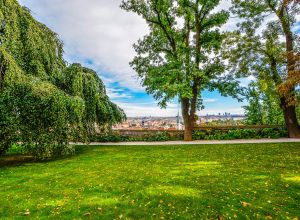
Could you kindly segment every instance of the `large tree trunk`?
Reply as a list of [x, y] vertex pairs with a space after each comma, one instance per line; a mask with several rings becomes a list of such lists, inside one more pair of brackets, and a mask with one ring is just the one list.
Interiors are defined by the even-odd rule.
[[185, 127], [184, 136], [184, 141], [192, 141], [192, 135], [194, 127], [194, 124], [195, 116], [190, 114], [190, 100], [185, 98], [181, 100], [182, 108], [182, 114], [184, 122]]
[[194, 127], [192, 126], [190, 122], [188, 122], [188, 121], [184, 123], [185, 125], [184, 137], [184, 141], [192, 141], [193, 139], [193, 137], [192, 136]]
[[293, 105], [288, 105], [285, 97], [283, 97], [280, 99], [281, 105], [281, 107], [283, 111], [286, 127], [288, 131], [288, 134], [290, 138], [300, 138], [300, 127], [297, 120], [296, 109], [297, 108]]
[[[300, 129], [297, 118], [296, 109], [295, 105], [292, 103], [288, 103], [287, 101], [286, 94], [285, 96], [279, 93], [280, 97], [281, 95], [280, 102], [280, 106], [283, 112], [286, 126], [290, 138], [300, 137]], [[276, 59], [272, 56], [271, 63], [272, 77], [274, 82], [277, 87], [281, 85], [282, 81], [279, 74], [278, 75]], [[291, 93], [293, 92], [289, 91], [290, 94], [293, 94]], [[291, 95], [287, 95], [289, 96], [287, 97], [291, 97]]]
[[[294, 96], [293, 95], [293, 88], [287, 88], [287, 92], [286, 90], [284, 95], [285, 96], [280, 99], [281, 104], [281, 108], [283, 109], [286, 126], [289, 134], [290, 139], [291, 138], [300, 138], [300, 129], [297, 118], [296, 109], [294, 103], [289, 103], [287, 102], [287, 98], [291, 98], [290, 95]], [[287, 19], [284, 15], [284, 12], [287, 11], [287, 6], [283, 5], [280, 12], [279, 17], [285, 36], [286, 40], [287, 66], [288, 74], [288, 80], [293, 77], [293, 76], [295, 69], [295, 65], [296, 63], [294, 57], [294, 40], [289, 21]]]
[[[182, 114], [184, 121], [185, 128], [184, 135], [184, 140], [187, 141], [192, 141], [193, 139], [192, 137], [193, 131], [195, 124], [195, 119], [197, 107], [197, 102], [199, 93], [200, 79], [194, 76], [192, 90], [193, 96], [191, 99], [185, 98], [181, 98], [182, 106]], [[195, 12], [196, 22], [196, 35], [195, 33], [196, 49], [195, 65], [198, 70], [199, 70], [200, 66], [200, 47], [201, 49], [200, 38], [201, 30], [199, 13], [198, 6]], [[187, 31], [185, 40], [186, 48], [190, 48], [190, 34], [191, 28], [189, 19], [188, 17], [186, 25]], [[187, 69], [186, 70], [186, 74], [190, 76], [190, 53], [187, 53], [186, 62]], [[198, 0], [196, 4], [198, 5]]]

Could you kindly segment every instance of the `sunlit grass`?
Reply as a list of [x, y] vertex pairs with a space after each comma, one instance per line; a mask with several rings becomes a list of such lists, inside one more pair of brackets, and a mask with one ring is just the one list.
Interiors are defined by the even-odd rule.
[[21, 165], [7, 166], [0, 167], [0, 219], [25, 219], [29, 217], [33, 219], [160, 219], [215, 219], [219, 218], [228, 219], [264, 219], [269, 218], [292, 219], [300, 216], [300, 143], [287, 143], [285, 144], [272, 144], [188, 146], [117, 146], [85, 147], [75, 156], [59, 160], [41, 163], [25, 163]]
[[300, 184], [300, 176], [291, 176], [289, 177], [284, 177], [285, 182], [286, 181], [297, 182]]

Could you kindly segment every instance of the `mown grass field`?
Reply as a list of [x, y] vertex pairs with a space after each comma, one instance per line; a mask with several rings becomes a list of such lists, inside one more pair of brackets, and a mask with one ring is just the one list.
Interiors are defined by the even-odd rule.
[[300, 215], [300, 143], [288, 143], [284, 144], [264, 144], [185, 146], [117, 146], [79, 147], [77, 155], [68, 158], [40, 163], [33, 163], [29, 162], [17, 165], [8, 165], [0, 167], [0, 219], [149, 219], [299, 219]]

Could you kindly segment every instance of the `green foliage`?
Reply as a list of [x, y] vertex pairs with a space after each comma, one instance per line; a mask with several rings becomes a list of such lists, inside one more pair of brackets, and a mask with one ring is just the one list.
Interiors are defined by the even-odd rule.
[[23, 146], [17, 144], [13, 144], [7, 151], [6, 155], [16, 155], [20, 154], [25, 155], [27, 153], [28, 153], [24, 148]]
[[296, 110], [297, 110], [297, 116], [298, 122], [300, 125], [300, 106], [298, 106]]
[[2, 29], [0, 39], [1, 45], [5, 47], [10, 53], [24, 72], [26, 74], [34, 75], [43, 79], [51, 80], [61, 73], [65, 66], [65, 62], [63, 59], [63, 46], [56, 33], [50, 30], [49, 28], [32, 18], [29, 10], [20, 6], [16, 0], [0, 0], [0, 24], [2, 25]]
[[263, 129], [234, 129], [227, 131], [219, 131], [217, 130], [204, 132], [206, 131], [194, 131], [193, 136], [194, 140], [224, 140], [243, 139], [250, 139], [271, 138], [275, 138], [273, 139], [287, 137], [287, 133], [286, 129], [281, 129], [265, 128]]
[[[297, 119], [295, 107], [296, 107], [299, 95], [299, 89], [297, 89], [299, 82], [299, 67], [297, 63], [299, 51], [299, 34], [292, 29], [297, 21], [297, 14], [299, 14], [300, 8], [299, 1], [263, 0], [232, 0], [232, 6], [231, 11], [240, 17], [242, 21], [239, 25], [241, 33], [237, 32], [233, 34], [234, 38], [229, 45], [228, 55], [229, 59], [232, 63], [231, 68], [235, 74], [240, 74], [244, 76], [249, 74], [254, 75], [259, 83], [266, 81], [270, 89], [264, 89], [260, 90], [267, 96], [274, 96], [267, 101], [270, 105], [272, 99], [279, 103], [285, 117], [285, 122], [290, 137], [296, 137], [300, 136], [300, 128]], [[262, 34], [258, 35], [257, 30], [263, 23], [267, 24]], [[279, 116], [275, 110], [274, 117]], [[275, 100], [280, 98], [280, 102]], [[271, 20], [267, 19], [271, 16]]]
[[296, 16], [299, 12], [299, 2], [296, 0], [283, 1], [279, 0], [232, 0], [233, 6], [231, 9], [234, 13], [239, 15], [242, 18], [246, 19], [250, 21], [254, 24], [253, 28], [257, 28], [263, 22], [267, 16], [271, 14], [276, 16], [281, 21], [277, 21], [278, 25], [281, 22], [282, 28], [286, 25], [292, 26], [297, 21]]
[[280, 30], [276, 28], [274, 23], [269, 23], [266, 29], [260, 34], [256, 34], [255, 30], [250, 22], [245, 22], [239, 30], [228, 33], [224, 42], [222, 49], [222, 54], [223, 58], [228, 60], [227, 70], [229, 71], [237, 77], [242, 77], [253, 76], [259, 79], [270, 82], [270, 84], [274, 86], [273, 91], [282, 81], [286, 76], [286, 60], [284, 56], [285, 44], [280, 41]]
[[123, 0], [121, 6], [125, 10], [136, 13], [146, 21], [151, 32], [133, 46], [137, 54], [131, 63], [131, 65], [137, 73], [146, 89], [148, 93], [153, 95], [161, 107], [166, 107], [168, 101], [178, 96], [182, 104], [182, 111], [186, 130], [190, 130], [194, 124], [196, 111], [203, 108], [203, 103], [201, 97], [201, 92], [206, 89], [213, 90], [218, 90], [224, 95], [229, 95], [238, 98], [238, 83], [229, 75], [221, 75], [224, 71], [224, 66], [219, 55], [221, 44], [225, 35], [220, 30], [221, 26], [226, 23], [229, 17], [229, 13], [223, 10], [215, 13], [214, 9], [220, 4], [220, 0], [200, 1], [181, 0], [171, 1], [160, 0], [154, 1], [147, 1]]
[[162, 133], [158, 133], [154, 135], [149, 136], [143, 139], [146, 141], [154, 142], [157, 141], [167, 141], [172, 139], [172, 138], [168, 132], [160, 132]]
[[130, 139], [130, 137], [129, 136], [121, 135], [117, 133], [108, 133], [106, 134], [100, 134], [94, 135], [91, 139], [91, 141], [96, 142], [120, 142], [129, 141]]
[[[244, 139], [251, 139], [270, 138], [274, 139], [279, 138], [283, 138], [287, 137], [287, 133], [286, 129], [265, 128], [263, 129], [233, 129], [226, 131], [215, 130], [201, 131], [193, 131], [193, 140], [223, 140]], [[91, 139], [91, 141], [96, 142], [125, 142], [144, 141], [148, 142], [163, 141], [172, 141], [183, 140], [183, 133], [179, 133], [175, 135], [171, 135], [171, 133], [167, 131], [162, 131], [164, 132], [151, 133], [140, 135], [122, 135], [118, 133], [113, 132], [105, 134], [100, 134], [94, 135]]]
[[[284, 102], [286, 102], [279, 92], [278, 88], [287, 77], [287, 62], [285, 50], [285, 43], [280, 40], [280, 36], [282, 31], [277, 22], [269, 22], [261, 34], [256, 33], [255, 25], [252, 23], [260, 24], [260, 21], [254, 20], [253, 16], [249, 18], [241, 24], [239, 31], [233, 32], [227, 35], [223, 50], [223, 57], [229, 61], [227, 68], [231, 73], [237, 77], [246, 77], [250, 76], [255, 77], [255, 81], [251, 83], [246, 94], [249, 104], [244, 107], [247, 118], [246, 121], [247, 124], [282, 124], [285, 122], [283, 116], [285, 108]], [[245, 2], [245, 5], [240, 5], [242, 1], [234, 1], [237, 5], [234, 6], [241, 14], [243, 9], [250, 2]], [[260, 4], [266, 4], [264, 0]], [[287, 126], [290, 122], [286, 121]], [[270, 6], [264, 5], [268, 8]], [[257, 5], [253, 5], [255, 8]]]
[[[212, 59], [208, 58], [211, 52], [218, 53], [223, 37], [218, 28], [228, 21], [228, 14], [225, 10], [217, 13], [212, 13], [213, 9], [219, 5], [219, 0], [213, 1], [192, 3], [192, 1], [180, 1], [176, 2], [162, 1], [151, 2], [145, 1], [123, 1], [122, 8], [136, 13], [142, 16], [148, 23], [151, 33], [134, 45], [137, 55], [131, 63], [146, 87], [148, 93], [153, 94], [156, 99], [160, 101], [161, 106], [164, 107], [169, 100], [177, 96], [184, 98], [193, 98], [193, 84], [197, 85], [197, 92], [208, 88], [213, 89], [217, 88], [213, 81], [214, 79], [223, 81], [223, 84], [219, 82], [219, 86], [225, 86], [226, 79], [219, 77], [223, 70], [223, 66], [217, 56]], [[200, 34], [199, 42], [185, 42], [187, 36], [195, 36]], [[177, 19], [183, 19], [185, 23], [183, 26], [178, 26]], [[201, 32], [197, 32], [195, 25], [199, 25]], [[198, 22], [197, 14], [204, 19]], [[198, 105], [200, 109], [202, 101], [198, 100]], [[196, 47], [196, 44], [201, 45], [201, 49]], [[199, 70], [199, 63], [204, 64]], [[196, 56], [198, 60], [195, 64]], [[198, 11], [199, 7], [203, 10]]]
[[20, 142], [26, 151], [41, 159], [59, 155], [73, 153], [74, 149], [67, 144], [70, 139], [75, 140], [86, 141], [95, 131], [95, 126], [108, 130], [114, 124], [123, 121], [126, 115], [121, 109], [110, 101], [106, 94], [105, 88], [101, 80], [94, 71], [75, 64], [68, 66], [63, 58], [63, 46], [57, 35], [44, 25], [33, 19], [28, 9], [21, 7], [16, 0], [0, 0], [0, 156], [6, 152], [14, 143]]
[[0, 159], [0, 165], [7, 164], [0, 168], [0, 213], [1, 219], [101, 219], [106, 220], [119, 219], [245, 219], [298, 219], [300, 214], [299, 203], [299, 191], [300, 171], [299, 166], [300, 150], [300, 143], [284, 143], [278, 144], [195, 145], [145, 146], [83, 146], [77, 147], [77, 155], [66, 159], [40, 163], [27, 162], [18, 166], [8, 166], [14, 162], [12, 157]]
[[172, 136], [166, 131], [161, 131], [163, 132], [150, 133], [149, 131], [149, 134], [139, 135], [134, 136], [132, 135], [122, 135], [118, 133], [116, 133], [110, 132], [112, 133], [94, 135], [92, 139], [91, 137], [91, 141], [96, 142], [125, 142], [142, 141], [146, 141], [150, 142], [161, 141], [180, 140], [184, 139], [183, 138], [183, 136], [179, 134], [179, 135]]
[[111, 127], [111, 125], [115, 124], [125, 119], [125, 113], [118, 106], [111, 102], [106, 94], [105, 86], [100, 78], [98, 77], [96, 72], [90, 69], [83, 67], [79, 64], [73, 64], [66, 68], [64, 73], [58, 81], [59, 86], [67, 93], [73, 96], [78, 97], [84, 100], [85, 104], [85, 110], [84, 125], [88, 135], [94, 134], [95, 130], [95, 123], [102, 129], [106, 130]]
[[[0, 95], [1, 117], [6, 117], [1, 123], [8, 124], [15, 129], [8, 131], [4, 127], [2, 134], [9, 133], [13, 140], [18, 140], [35, 155], [40, 158], [48, 157], [57, 153], [54, 154], [54, 149], [61, 149], [68, 144], [68, 138], [71, 132], [79, 132], [78, 127], [77, 126], [81, 127], [82, 119], [81, 121], [84, 105], [83, 101], [76, 107], [80, 108], [76, 110], [74, 102], [79, 101], [67, 95], [52, 84], [33, 77], [29, 77], [24, 81], [14, 83], [5, 89]], [[75, 131], [71, 130], [76, 127]]]
[[269, 125], [283, 125], [284, 123], [283, 111], [280, 107], [279, 99], [277, 95], [273, 93], [274, 89], [271, 84], [261, 80], [256, 83], [252, 82], [249, 87], [247, 97], [249, 104], [246, 106], [244, 106], [246, 118], [245, 122], [249, 125], [259, 125], [257, 124], [264, 125], [262, 124]]
[[246, 115], [245, 123], [249, 125], [253, 125], [264, 124], [263, 122], [262, 109], [262, 105], [260, 101], [260, 95], [259, 91], [257, 91], [255, 87], [253, 88], [250, 87], [248, 90], [248, 94], [247, 98], [249, 102], [248, 106], [246, 106], [244, 107], [245, 111], [245, 117]]

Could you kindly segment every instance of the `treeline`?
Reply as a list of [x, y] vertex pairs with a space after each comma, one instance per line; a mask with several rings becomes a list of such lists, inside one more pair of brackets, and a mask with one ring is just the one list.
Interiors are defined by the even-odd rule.
[[0, 156], [4, 154], [12, 145], [17, 143], [39, 158], [45, 158], [57, 155], [72, 153], [73, 148], [68, 145], [69, 141], [87, 141], [95, 133], [95, 129], [109, 130], [112, 125], [122, 121], [126, 117], [123, 110], [109, 100], [103, 83], [95, 71], [84, 67], [79, 64], [67, 64], [63, 57], [63, 44], [55, 33], [43, 24], [35, 20], [28, 9], [20, 6], [17, 0], [0, 0]]
[[[170, 100], [179, 97], [182, 107], [182, 114], [185, 126], [185, 140], [192, 141], [192, 132], [197, 119], [196, 113], [204, 108], [202, 97], [202, 92], [206, 90], [212, 91], [217, 89], [223, 96], [230, 96], [241, 100], [247, 98], [250, 106], [245, 106], [248, 124], [285, 124], [290, 137], [300, 137], [300, 129], [297, 117], [297, 107], [299, 110], [300, 52], [299, 34], [294, 30], [300, 10], [299, 0], [231, 0], [230, 8], [221, 8], [221, 0], [156, 0], [152, 1], [144, 0], [123, 0], [121, 6], [124, 10], [135, 13], [143, 18], [147, 22], [150, 32], [134, 45], [136, 55], [131, 64], [141, 79], [148, 93], [153, 95], [159, 102], [160, 106], [165, 107]], [[229, 30], [225, 31], [221, 29], [228, 21], [230, 17], [238, 18], [237, 31]], [[242, 88], [237, 80], [250, 76], [255, 79], [249, 88]]]

